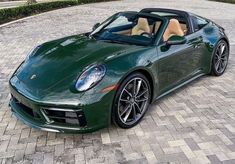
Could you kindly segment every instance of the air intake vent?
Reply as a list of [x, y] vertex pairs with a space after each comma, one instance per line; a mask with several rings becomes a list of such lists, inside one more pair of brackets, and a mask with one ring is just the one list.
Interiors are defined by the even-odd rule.
[[43, 110], [44, 114], [48, 117], [50, 121], [57, 123], [68, 124], [74, 125], [78, 125], [82, 127], [86, 126], [87, 123], [85, 117], [84, 112], [80, 111], [66, 109], [52, 108], [43, 108]]
[[12, 100], [23, 110], [23, 112], [32, 117], [37, 119], [41, 119], [40, 118], [39, 114], [32, 109], [19, 102], [14, 96], [12, 96]]

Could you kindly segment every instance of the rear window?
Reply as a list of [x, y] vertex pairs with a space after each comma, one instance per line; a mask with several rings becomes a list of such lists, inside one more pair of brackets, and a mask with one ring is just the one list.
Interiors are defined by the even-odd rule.
[[165, 12], [151, 12], [151, 14], [155, 14], [161, 16], [165, 17], [164, 16], [166, 17], [171, 16], [179, 16], [177, 14]]
[[198, 16], [192, 16], [193, 25], [194, 29], [195, 32], [200, 30], [208, 24], [209, 22], [205, 19]]
[[155, 12], [150, 12], [151, 14], [155, 14], [163, 17], [168, 19], [168, 20], [172, 19], [176, 19], [178, 20], [185, 35], [187, 35], [191, 33], [191, 31], [189, 27], [188, 21], [186, 17], [184, 15], [170, 12], [161, 11], [157, 12], [159, 11]]

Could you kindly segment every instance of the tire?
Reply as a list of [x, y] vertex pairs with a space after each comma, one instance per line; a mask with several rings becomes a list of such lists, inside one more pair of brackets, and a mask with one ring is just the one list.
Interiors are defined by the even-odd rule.
[[139, 73], [134, 73], [130, 75], [121, 83], [121, 84], [118, 89], [115, 96], [112, 111], [112, 119], [115, 124], [121, 128], [125, 128], [125, 129], [134, 127], [135, 125], [139, 123], [144, 116], [149, 106], [151, 98], [151, 91], [150, 84], [148, 80], [143, 74]]
[[220, 76], [224, 73], [226, 69], [228, 64], [229, 54], [229, 46], [227, 42], [223, 40], [220, 40], [217, 44], [213, 52], [212, 66], [211, 70], [211, 74], [215, 76]]

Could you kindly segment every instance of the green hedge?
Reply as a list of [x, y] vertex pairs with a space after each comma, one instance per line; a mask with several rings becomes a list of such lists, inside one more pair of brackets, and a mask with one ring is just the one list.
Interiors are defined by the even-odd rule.
[[222, 2], [235, 4], [235, 0], [210, 0], [213, 1]]
[[18, 7], [4, 9], [0, 9], [0, 24], [1, 24], [18, 19], [32, 15], [48, 11], [61, 8], [77, 5], [81, 4], [97, 2], [111, 1], [113, 0], [69, 0], [65, 1], [58, 1], [42, 3], [38, 3], [30, 5], [26, 5]]

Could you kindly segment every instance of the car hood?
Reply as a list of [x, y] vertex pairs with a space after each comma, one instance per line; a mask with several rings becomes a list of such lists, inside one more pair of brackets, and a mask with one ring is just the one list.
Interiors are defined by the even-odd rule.
[[30, 94], [41, 98], [49, 94], [58, 93], [62, 92], [73, 86], [81, 72], [88, 66], [92, 64], [104, 62], [109, 56], [120, 55], [125, 54], [132, 51], [136, 51], [141, 46], [108, 43], [94, 40], [87, 37], [83, 35], [77, 35], [45, 43], [38, 48], [36, 52], [33, 52], [31, 56], [23, 63], [16, 73], [16, 77], [18, 78], [21, 83], [21, 87], [27, 90]]

